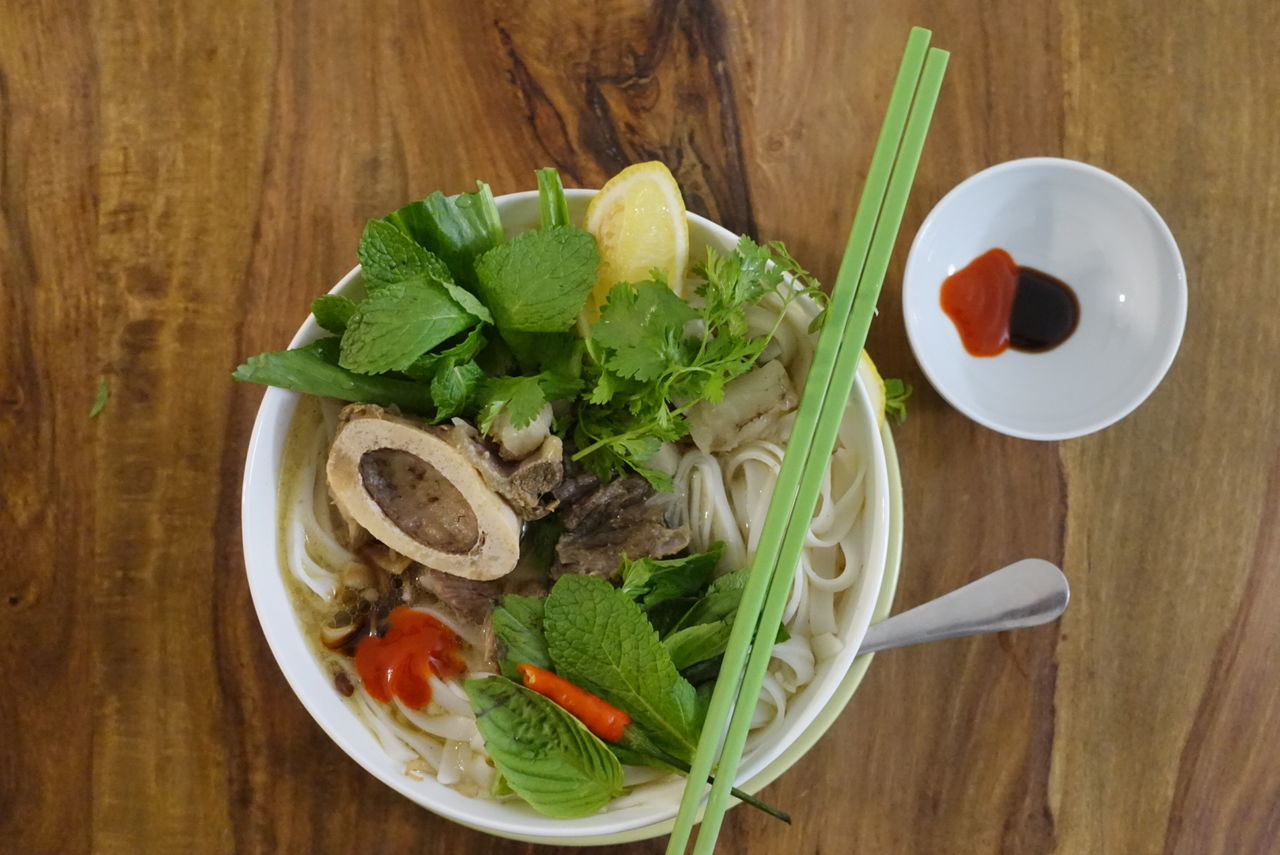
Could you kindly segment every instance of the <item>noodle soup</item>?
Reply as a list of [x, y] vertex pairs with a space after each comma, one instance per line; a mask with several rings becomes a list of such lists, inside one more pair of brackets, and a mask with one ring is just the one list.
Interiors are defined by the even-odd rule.
[[[648, 829], [674, 814], [684, 778], [651, 769], [626, 767], [627, 792], [593, 815], [573, 820], [548, 819], [516, 800], [493, 796], [494, 770], [459, 681], [431, 677], [432, 704], [422, 709], [372, 700], [350, 673], [350, 658], [328, 649], [317, 639], [344, 568], [353, 562], [325, 486], [324, 458], [337, 425], [337, 405], [271, 389], [261, 414], [246, 478], [246, 550], [255, 599], [274, 650], [307, 707], [351, 755], [401, 792], [451, 818], [499, 833], [542, 840]], [[776, 646], [743, 764], [743, 781], [756, 776], [808, 727], [847, 672], [874, 605], [887, 552], [888, 484], [884, 444], [864, 389], [849, 405], [784, 619], [790, 637]], [[674, 490], [656, 498], [667, 524], [689, 528], [689, 550], [702, 551], [723, 542], [722, 570], [747, 566], [785, 449], [795, 404], [758, 424], [750, 437], [722, 451], [699, 449], [688, 441], [664, 447], [655, 464], [671, 474]], [[799, 392], [812, 355], [813, 339], [807, 328], [817, 308], [805, 299], [788, 302], [765, 362], [776, 362], [793, 391]], [[467, 674], [485, 672], [480, 631], [428, 596], [411, 597], [413, 608], [428, 612], [460, 636]], [[535, 194], [518, 194], [498, 200], [504, 226], [512, 233], [528, 227], [537, 215]], [[691, 244], [733, 247], [733, 235], [691, 215]], [[777, 320], [783, 300], [770, 298], [751, 314], [753, 328]], [[274, 580], [263, 578], [261, 545], [275, 544]], [[274, 471], [278, 501], [266, 501], [256, 489]], [[570, 207], [581, 211], [590, 193], [569, 191]], [[261, 511], [274, 509], [275, 531], [264, 531]], [[336, 290], [360, 288], [354, 271]], [[299, 344], [319, 332], [310, 324], [299, 333]], [[297, 656], [303, 641], [309, 665]], [[264, 458], [260, 472], [252, 465], [255, 457]]]

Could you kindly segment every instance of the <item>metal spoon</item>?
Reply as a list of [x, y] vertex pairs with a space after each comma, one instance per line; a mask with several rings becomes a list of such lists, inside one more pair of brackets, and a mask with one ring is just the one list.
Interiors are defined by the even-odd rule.
[[1024, 559], [991, 573], [949, 593], [873, 625], [868, 630], [859, 649], [858, 655], [931, 641], [1039, 625], [1055, 619], [1063, 613], [1069, 600], [1069, 584], [1061, 570], [1050, 562], [1040, 559]]

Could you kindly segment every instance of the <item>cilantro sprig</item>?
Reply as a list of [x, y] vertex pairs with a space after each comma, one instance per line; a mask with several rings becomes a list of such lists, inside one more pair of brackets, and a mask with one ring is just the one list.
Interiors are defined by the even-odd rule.
[[[584, 369], [589, 394], [577, 404], [574, 436], [578, 449], [573, 457], [604, 479], [630, 468], [661, 490], [671, 490], [670, 477], [646, 464], [664, 442], [678, 441], [690, 431], [685, 412], [700, 401], [721, 401], [726, 382], [752, 369], [781, 324], [791, 302], [804, 294], [821, 303], [825, 298], [817, 283], [778, 242], [760, 245], [744, 235], [733, 252], [724, 255], [709, 248], [705, 259], [692, 270], [703, 281], [696, 290], [697, 300], [685, 301], [673, 293], [656, 270], [651, 281], [634, 284], [620, 283], [613, 288], [586, 345], [590, 359]], [[779, 304], [776, 322], [764, 335], [751, 336], [746, 311], [774, 294]]]

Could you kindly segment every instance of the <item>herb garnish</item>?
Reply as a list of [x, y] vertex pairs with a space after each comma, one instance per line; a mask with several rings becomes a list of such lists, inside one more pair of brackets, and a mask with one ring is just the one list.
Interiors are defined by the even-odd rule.
[[544, 815], [560, 818], [582, 817], [593, 813], [624, 791], [621, 765], [613, 753], [578, 720], [544, 697], [500, 676], [468, 680], [463, 684], [476, 715], [476, 722], [488, 751], [508, 787]]
[[[689, 432], [685, 411], [700, 401], [720, 401], [727, 381], [752, 369], [785, 316], [787, 306], [802, 293], [820, 301], [824, 298], [816, 283], [777, 242], [761, 245], [744, 236], [731, 254], [723, 255], [709, 248], [705, 261], [693, 269], [704, 281], [697, 287], [698, 302], [686, 302], [674, 294], [661, 279], [637, 284], [619, 284], [612, 289], [586, 348], [592, 359], [584, 369], [590, 393], [576, 408], [575, 439], [579, 449], [573, 457], [606, 480], [629, 467], [645, 477], [657, 490], [671, 491], [670, 476], [645, 465], [662, 443], [679, 440]], [[780, 303], [777, 320], [766, 335], [750, 336], [745, 310], [775, 293]]]

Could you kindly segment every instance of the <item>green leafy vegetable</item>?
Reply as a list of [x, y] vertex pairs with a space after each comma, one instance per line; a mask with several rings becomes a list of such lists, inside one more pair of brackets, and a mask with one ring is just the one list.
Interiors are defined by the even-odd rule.
[[491, 190], [487, 184], [477, 181], [478, 191], [448, 197], [438, 191], [419, 202], [411, 203], [384, 218], [385, 222], [395, 227], [441, 259], [452, 273], [455, 281], [473, 286], [476, 280], [474, 267], [477, 259], [487, 251], [504, 243], [504, 234]]
[[[684, 412], [699, 401], [720, 401], [727, 381], [752, 369], [785, 314], [786, 305], [802, 293], [821, 300], [817, 285], [778, 243], [761, 246], [743, 236], [732, 254], [722, 255], [709, 248], [706, 260], [694, 269], [705, 281], [696, 291], [702, 300], [696, 306], [677, 298], [660, 280], [614, 287], [586, 346], [592, 360], [584, 370], [590, 395], [577, 405], [574, 439], [579, 449], [573, 457], [603, 478], [609, 478], [630, 467], [660, 490], [670, 490], [670, 477], [644, 464], [664, 442], [678, 441], [690, 430]], [[764, 335], [751, 337], [745, 311], [773, 292], [780, 295], [784, 303], [774, 328]]]
[[488, 433], [498, 415], [506, 408], [513, 427], [520, 428], [526, 426], [536, 418], [548, 401], [570, 397], [576, 394], [581, 385], [576, 380], [547, 372], [532, 376], [491, 377], [481, 383], [477, 398], [478, 406], [477, 425], [482, 433]]
[[682, 671], [697, 663], [719, 656], [725, 652], [733, 621], [732, 617], [709, 623], [699, 624], [678, 630], [663, 639], [662, 643], [670, 655], [677, 670]]
[[712, 582], [704, 596], [677, 622], [674, 631], [698, 625], [719, 621], [734, 614], [737, 609], [748, 578], [748, 568], [743, 568], [719, 577]]
[[553, 702], [501, 676], [467, 680], [463, 685], [476, 715], [477, 726], [484, 739], [486, 750], [511, 790], [544, 815], [559, 818], [581, 817], [593, 813], [624, 791], [621, 764], [603, 742], [589, 732], [580, 722]]
[[699, 317], [698, 312], [688, 303], [675, 294], [665, 282], [649, 281], [631, 285], [624, 282], [614, 286], [601, 313], [601, 318], [592, 329], [592, 340], [611, 352], [606, 365], [611, 373], [629, 379], [648, 381], [658, 378], [668, 366], [686, 361], [684, 328], [686, 323]]
[[375, 219], [367, 222], [358, 246], [357, 255], [362, 268], [361, 273], [367, 288], [371, 292], [379, 288], [425, 274], [436, 281], [452, 281], [452, 277], [444, 262], [387, 219]]
[[456, 284], [449, 269], [442, 260], [386, 220], [370, 220], [366, 226], [357, 252], [367, 288], [371, 291], [421, 276], [439, 285], [461, 306], [474, 316], [487, 323], [492, 323], [493, 319], [487, 308], [468, 290]]
[[[747, 578], [748, 570], [744, 568], [724, 575], [713, 581], [702, 598], [695, 603], [663, 638], [662, 644], [667, 648], [677, 669], [684, 672], [692, 666], [716, 659], [724, 653]], [[780, 626], [777, 641], [782, 641], [789, 637], [785, 629]], [[687, 674], [692, 680], [694, 671]], [[697, 675], [704, 680], [706, 675]]]
[[599, 258], [594, 239], [588, 232], [569, 225], [562, 225], [521, 234], [485, 253], [476, 264], [478, 294], [494, 314], [498, 329], [528, 332], [559, 332], [567, 330], [574, 324], [594, 284]]
[[[723, 663], [723, 655], [704, 660], [685, 669], [682, 673], [686, 678], [697, 687], [699, 702], [704, 705], [709, 702], [709, 693], [714, 687], [714, 683], [718, 676]], [[704, 698], [704, 689], [707, 694]]]
[[358, 374], [338, 366], [339, 338], [324, 338], [303, 347], [291, 350], [265, 353], [252, 357], [236, 369], [232, 376], [237, 380], [266, 384], [308, 394], [330, 397], [345, 401], [371, 403], [383, 406], [396, 406], [408, 412], [424, 414], [432, 412], [433, 402], [428, 387], [419, 383], [388, 377], [375, 377]]
[[485, 346], [486, 340], [481, 331], [483, 327], [478, 325], [471, 329], [456, 343], [419, 356], [411, 365], [404, 369], [404, 373], [412, 379], [430, 382], [442, 366], [448, 362], [458, 363], [475, 360]]
[[898, 424], [902, 424], [907, 416], [907, 408], [906, 401], [914, 391], [911, 384], [899, 379], [884, 379], [885, 393], [885, 413], [887, 417], [891, 418]]
[[480, 392], [480, 404], [478, 426], [482, 433], [488, 433], [497, 417], [505, 407], [508, 411], [512, 425], [518, 428], [526, 426], [539, 414], [548, 401], [537, 376], [526, 377], [510, 376], [487, 379], [482, 385]]
[[581, 376], [585, 344], [575, 331], [559, 333], [532, 333], [506, 330], [501, 334], [523, 373], [535, 373], [547, 371], [576, 379]]
[[378, 288], [357, 306], [342, 338], [340, 366], [365, 375], [406, 370], [420, 355], [475, 324], [476, 318], [460, 306], [438, 283], [424, 275], [416, 278]]
[[431, 394], [437, 406], [436, 420], [439, 421], [453, 417], [467, 409], [484, 377], [484, 373], [472, 359], [460, 362], [448, 357], [436, 372], [431, 381]]
[[633, 561], [624, 558], [621, 569], [622, 582], [621, 591], [647, 610], [673, 599], [688, 598], [706, 586], [708, 579], [723, 555], [725, 545], [718, 541], [707, 552], [671, 559], [642, 558]]
[[96, 418], [105, 408], [108, 402], [110, 393], [109, 380], [105, 377], [100, 377], [99, 381], [97, 385], [94, 399], [89, 412], [89, 418]]
[[503, 597], [499, 606], [494, 609], [491, 615], [492, 628], [496, 636], [505, 648], [499, 663], [503, 674], [514, 680], [519, 680], [520, 676], [514, 667], [518, 664], [529, 664], [548, 670], [553, 670], [544, 632], [544, 599], [508, 594]]
[[699, 600], [695, 597], [682, 597], [663, 601], [647, 609], [646, 614], [651, 624], [661, 637], [671, 632], [679, 621]]
[[340, 335], [344, 332], [356, 308], [356, 304], [345, 296], [333, 294], [326, 294], [313, 301], [311, 305], [311, 311], [320, 327], [333, 334]]
[[630, 598], [600, 578], [566, 574], [555, 583], [544, 605], [544, 620], [548, 649], [558, 674], [628, 712], [664, 750], [686, 761], [693, 755], [701, 725], [693, 687], [676, 670], [669, 655], [639, 607]]
[[536, 171], [539, 195], [540, 224], [543, 229], [571, 224], [567, 202], [560, 177], [557, 170], [553, 168], [543, 168]]

